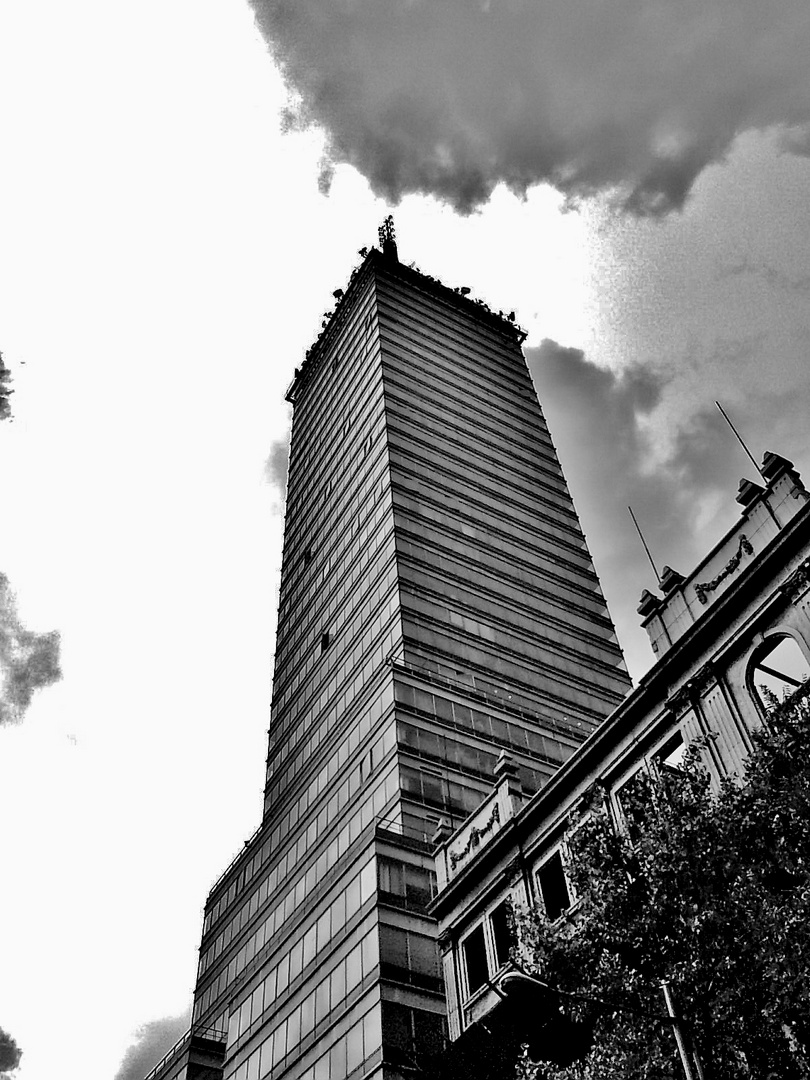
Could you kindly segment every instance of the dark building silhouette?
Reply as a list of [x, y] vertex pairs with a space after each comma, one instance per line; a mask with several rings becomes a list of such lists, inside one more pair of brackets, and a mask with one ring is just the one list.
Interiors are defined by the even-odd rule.
[[[457, 827], [488, 795], [498, 754], [508, 748], [524, 791], [536, 793], [623, 697], [630, 685], [604, 600], [522, 353], [523, 332], [509, 318], [399, 262], [390, 219], [381, 231], [381, 248], [367, 254], [287, 392], [294, 408], [264, 817], [258, 830], [212, 889], [206, 905], [194, 1010], [194, 1027], [224, 1031], [224, 1076], [235, 1080], [391, 1077], [412, 1074], [415, 1051], [440, 1047], [446, 1034], [444, 997], [434, 921], [425, 911], [436, 891], [431, 842], [439, 831]], [[166, 1063], [154, 1076], [177, 1076]]]

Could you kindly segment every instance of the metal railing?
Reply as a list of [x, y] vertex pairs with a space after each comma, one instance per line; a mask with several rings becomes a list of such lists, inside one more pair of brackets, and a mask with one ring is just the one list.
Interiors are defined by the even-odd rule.
[[143, 1080], [153, 1080], [170, 1061], [189, 1045], [194, 1036], [225, 1044], [227, 1037], [227, 1032], [216, 1028], [192, 1024], [190, 1028], [186, 1031], [147, 1075]]

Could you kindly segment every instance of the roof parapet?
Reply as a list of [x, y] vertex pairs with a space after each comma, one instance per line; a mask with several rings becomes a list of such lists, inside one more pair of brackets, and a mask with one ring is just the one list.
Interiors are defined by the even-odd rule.
[[761, 473], [766, 482], [766, 487], [743, 477], [735, 500], [743, 507], [741, 517], [689, 575], [685, 576], [665, 566], [660, 583], [663, 598], [645, 588], [637, 608], [657, 659], [690, 628], [721, 595], [735, 587], [748, 567], [801, 510], [810, 497], [791, 461], [768, 450], [764, 456]]

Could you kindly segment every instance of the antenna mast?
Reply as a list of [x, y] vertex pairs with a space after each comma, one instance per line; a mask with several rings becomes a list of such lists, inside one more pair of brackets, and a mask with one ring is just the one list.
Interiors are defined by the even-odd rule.
[[661, 577], [658, 571], [648, 546], [646, 542], [637, 520], [629, 504], [627, 508], [632, 519], [651, 566], [654, 572], [657, 581], [660, 587], [661, 581]]
[[715, 403], [726, 422], [736, 437], [748, 457], [761, 477], [767, 483], [767, 479], [762, 472], [744, 441], [727, 414], [719, 402], [715, 399]]

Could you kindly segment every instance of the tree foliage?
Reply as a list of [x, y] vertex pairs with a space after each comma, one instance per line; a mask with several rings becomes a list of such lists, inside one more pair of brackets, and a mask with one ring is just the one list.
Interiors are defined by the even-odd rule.
[[806, 686], [785, 703], [774, 703], [766, 726], [758, 733], [742, 784], [729, 780], [716, 789], [702, 765], [699, 747], [689, 748], [680, 768], [640, 774], [623, 797], [628, 829], [618, 830], [598, 788], [593, 791], [583, 822], [569, 837], [569, 873], [578, 900], [563, 923], [548, 924], [536, 912], [517, 915], [522, 966], [558, 989], [602, 1001], [602, 1006], [567, 998], [566, 1012], [595, 1022], [595, 1047], [585, 1059], [566, 1069], [523, 1061], [523, 1075], [541, 1080], [681, 1080], [683, 1073], [671, 1027], [654, 1018], [666, 1014], [660, 982], [668, 979], [704, 1065], [707, 1080], [750, 1078], [810, 1079], [810, 690]]

